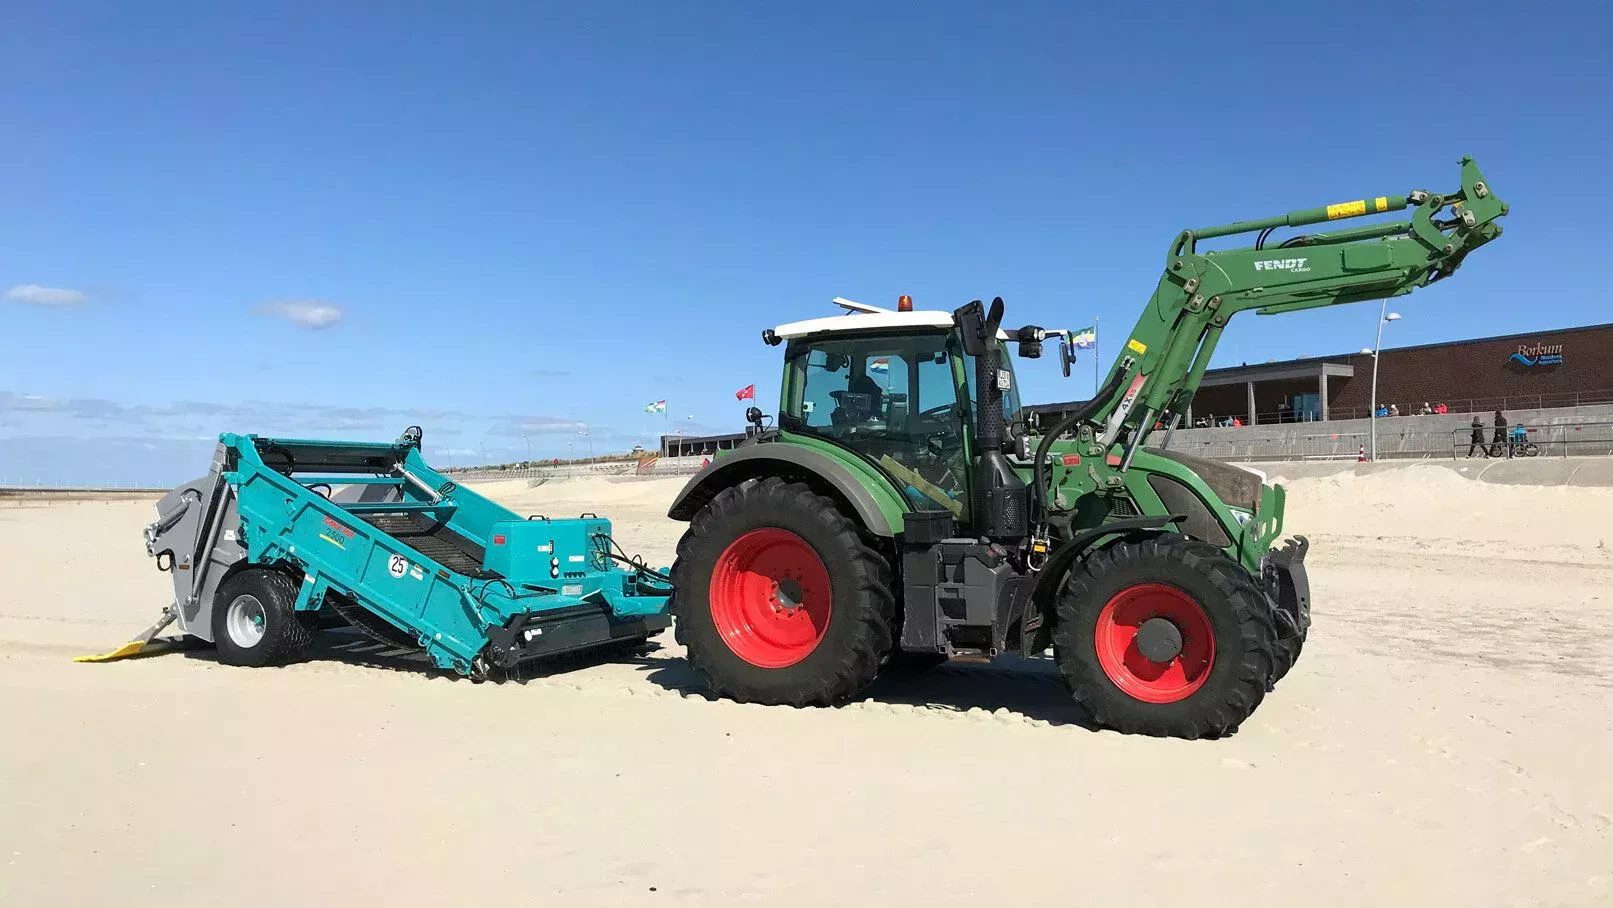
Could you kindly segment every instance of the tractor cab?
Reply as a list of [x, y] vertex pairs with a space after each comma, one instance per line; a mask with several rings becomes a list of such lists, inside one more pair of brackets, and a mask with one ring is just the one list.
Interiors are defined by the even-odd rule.
[[[974, 358], [964, 350], [950, 311], [851, 312], [844, 316], [814, 319], [779, 326], [772, 333], [786, 342], [784, 388], [778, 425], [787, 432], [819, 438], [858, 456], [889, 476], [914, 511], [948, 511], [963, 524], [969, 521], [970, 430], [977, 401]], [[1010, 366], [1003, 362], [1008, 386], [1001, 394], [1004, 422], [1011, 422], [1021, 406]]]

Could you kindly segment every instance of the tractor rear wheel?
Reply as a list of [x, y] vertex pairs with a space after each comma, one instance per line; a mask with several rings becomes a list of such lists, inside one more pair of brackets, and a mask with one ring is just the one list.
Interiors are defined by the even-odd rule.
[[867, 544], [858, 526], [839, 511], [833, 501], [800, 484], [769, 478], [749, 481], [723, 491], [695, 515], [679, 544], [672, 574], [675, 591], [671, 606], [678, 641], [685, 646], [691, 663], [715, 693], [744, 703], [824, 705], [847, 700], [873, 680], [891, 644], [894, 609], [891, 572], [887, 560]]
[[1058, 665], [1070, 691], [1100, 725], [1128, 733], [1189, 738], [1216, 737], [1234, 730], [1261, 703], [1275, 664], [1276, 631], [1263, 593], [1246, 571], [1213, 545], [1172, 534], [1116, 544], [1095, 553], [1070, 572], [1059, 593], [1054, 640]]

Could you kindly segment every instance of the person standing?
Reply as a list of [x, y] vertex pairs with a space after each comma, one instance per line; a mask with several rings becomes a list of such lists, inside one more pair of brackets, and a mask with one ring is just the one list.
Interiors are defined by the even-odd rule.
[[[1509, 423], [1500, 409], [1494, 412], [1493, 425], [1493, 456], [1500, 456], [1503, 445], [1507, 444]], [[1507, 457], [1511, 456], [1510, 446], [1507, 446]]]
[[1469, 458], [1473, 457], [1476, 451], [1482, 452], [1486, 458], [1490, 454], [1484, 446], [1484, 426], [1482, 420], [1475, 414], [1471, 426], [1471, 441], [1469, 450], [1466, 456]]

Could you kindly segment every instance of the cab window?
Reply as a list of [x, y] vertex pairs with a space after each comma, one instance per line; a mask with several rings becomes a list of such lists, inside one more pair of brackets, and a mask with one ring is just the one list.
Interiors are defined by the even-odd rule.
[[791, 373], [791, 390], [779, 422], [784, 429], [823, 437], [868, 459], [888, 474], [916, 510], [948, 510], [963, 518], [967, 500], [961, 426], [952, 358], [946, 333], [927, 334], [831, 336], [792, 342], [787, 352]]

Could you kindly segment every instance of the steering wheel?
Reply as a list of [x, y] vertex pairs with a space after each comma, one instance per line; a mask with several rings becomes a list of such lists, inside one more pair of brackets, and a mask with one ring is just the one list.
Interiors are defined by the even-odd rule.
[[944, 457], [954, 450], [962, 447], [961, 415], [957, 402], [947, 404], [925, 409], [918, 414], [916, 420], [921, 425], [927, 422], [940, 425], [940, 429], [925, 434], [924, 443], [929, 452], [936, 457]]

